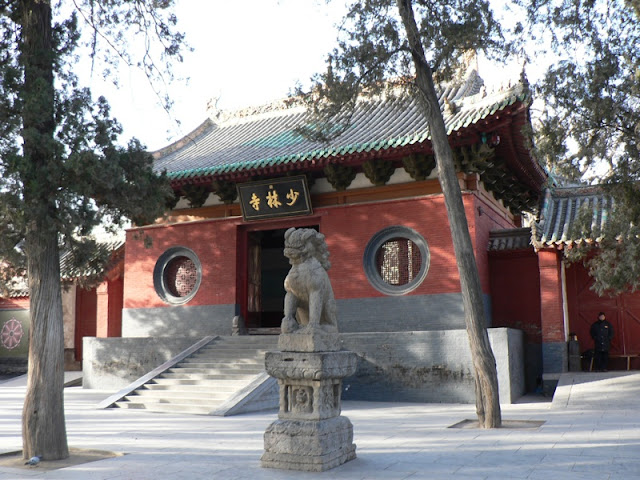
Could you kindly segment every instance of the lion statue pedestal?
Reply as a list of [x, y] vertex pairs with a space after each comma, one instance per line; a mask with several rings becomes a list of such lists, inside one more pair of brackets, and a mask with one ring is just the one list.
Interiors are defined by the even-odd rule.
[[356, 457], [352, 423], [341, 414], [342, 379], [356, 372], [356, 354], [341, 349], [337, 325], [335, 300], [327, 273], [329, 267], [328, 252], [323, 235], [311, 229], [291, 229], [285, 233], [285, 254], [289, 259], [292, 267], [285, 281], [286, 294], [282, 330], [278, 345], [280, 351], [266, 353], [265, 362], [267, 372], [278, 379], [280, 389], [279, 418], [269, 426], [264, 435], [265, 451], [260, 461], [263, 467], [305, 471], [324, 471], [340, 465]]

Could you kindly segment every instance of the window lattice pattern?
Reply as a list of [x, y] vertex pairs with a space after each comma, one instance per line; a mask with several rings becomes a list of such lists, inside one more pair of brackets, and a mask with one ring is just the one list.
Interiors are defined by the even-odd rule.
[[190, 259], [184, 256], [180, 256], [173, 259], [167, 266], [165, 270], [165, 280], [167, 289], [172, 296], [177, 297], [186, 297], [193, 291], [196, 286], [198, 276], [197, 273], [197, 268], [194, 262]]
[[389, 285], [400, 286], [410, 283], [420, 271], [422, 264], [422, 260], [420, 250], [418, 246], [410, 240], [403, 238], [393, 238], [382, 244], [376, 253], [376, 267], [383, 281]]

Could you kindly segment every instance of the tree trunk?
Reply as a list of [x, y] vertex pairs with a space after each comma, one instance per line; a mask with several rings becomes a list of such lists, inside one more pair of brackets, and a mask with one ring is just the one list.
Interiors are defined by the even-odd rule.
[[25, 249], [27, 258], [30, 298], [30, 315], [31, 319], [27, 391], [22, 415], [23, 455], [25, 459], [35, 456], [48, 460], [64, 459], [69, 456], [66, 435], [63, 398], [64, 368], [64, 343], [58, 242], [56, 193], [60, 173], [54, 140], [55, 125], [54, 116], [54, 104], [55, 98], [53, 65], [54, 51], [52, 41], [52, 15], [50, 2], [46, 0], [21, 0], [21, 24], [20, 62], [24, 68], [24, 92], [22, 97], [23, 147], [25, 167], [21, 170], [24, 202], [33, 220], [27, 226]]
[[60, 283], [59, 256], [56, 233], [34, 231], [30, 233], [28, 241], [28, 270], [30, 294], [30, 320], [31, 318], [27, 392], [23, 409], [22, 421], [23, 439], [23, 458], [28, 459], [35, 455], [50, 461], [69, 457], [65, 425], [63, 392], [64, 388], [64, 345], [63, 322]]
[[443, 191], [460, 279], [466, 326], [475, 373], [476, 395], [476, 407], [479, 424], [482, 428], [498, 428], [501, 424], [501, 418], [496, 365], [487, 334], [481, 285], [477, 268], [460, 189], [454, 165], [453, 156], [435, 89], [431, 69], [426, 59], [415, 20], [411, 0], [397, 0], [400, 15], [406, 32], [416, 71], [416, 82], [420, 93], [419, 97], [431, 134], [431, 139], [438, 168], [438, 177]]

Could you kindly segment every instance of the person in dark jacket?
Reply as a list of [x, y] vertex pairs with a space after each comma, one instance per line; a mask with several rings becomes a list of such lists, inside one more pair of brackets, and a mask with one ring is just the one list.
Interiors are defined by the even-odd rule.
[[598, 320], [591, 325], [590, 334], [594, 342], [594, 369], [597, 371], [607, 371], [610, 345], [614, 334], [612, 324], [606, 320], [606, 316], [604, 312], [600, 312], [598, 315]]

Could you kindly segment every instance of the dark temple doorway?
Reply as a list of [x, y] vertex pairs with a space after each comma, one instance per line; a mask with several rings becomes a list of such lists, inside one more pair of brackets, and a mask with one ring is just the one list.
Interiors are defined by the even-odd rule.
[[[284, 280], [290, 269], [289, 261], [284, 255], [284, 234], [288, 228], [254, 231], [248, 232], [247, 245], [247, 271], [246, 314], [245, 321], [250, 333], [257, 334], [278, 334], [283, 316], [285, 291], [284, 286]], [[318, 226], [306, 227], [318, 230]]]

